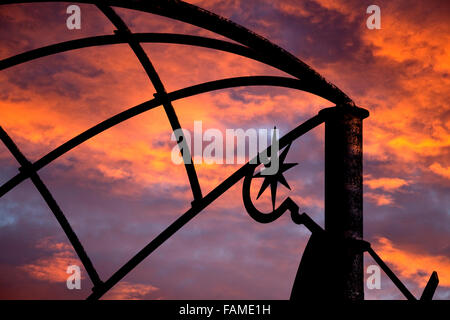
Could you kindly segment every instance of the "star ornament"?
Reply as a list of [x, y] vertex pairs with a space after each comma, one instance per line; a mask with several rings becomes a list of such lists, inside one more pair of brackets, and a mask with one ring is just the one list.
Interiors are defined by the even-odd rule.
[[[266, 169], [262, 170], [253, 177], [256, 178], [264, 178], [264, 180], [257, 196], [257, 200], [260, 197], [270, 184], [271, 190], [271, 195], [273, 210], [275, 210], [275, 204], [277, 188], [279, 182], [283, 185], [290, 190], [291, 189], [283, 174], [286, 171], [298, 164], [299, 163], [284, 163], [286, 157], [290, 147], [290, 143], [282, 152], [280, 155], [276, 154], [273, 156], [278, 157], [278, 163], [279, 165], [278, 170], [275, 174], [267, 175], [263, 174]], [[269, 163], [264, 165], [267, 169], [272, 165]]]

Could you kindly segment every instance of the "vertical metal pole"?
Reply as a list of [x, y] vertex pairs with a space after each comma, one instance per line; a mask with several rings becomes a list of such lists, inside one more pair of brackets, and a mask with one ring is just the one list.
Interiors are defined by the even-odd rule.
[[328, 292], [331, 298], [338, 300], [346, 300], [355, 301], [364, 299], [363, 253], [354, 246], [354, 240], [363, 240], [363, 207], [362, 132], [362, 120], [370, 115], [367, 110], [351, 106], [344, 105], [325, 109], [319, 113], [325, 118], [325, 229], [334, 242], [335, 254], [332, 268], [335, 281], [329, 284], [333, 286]]

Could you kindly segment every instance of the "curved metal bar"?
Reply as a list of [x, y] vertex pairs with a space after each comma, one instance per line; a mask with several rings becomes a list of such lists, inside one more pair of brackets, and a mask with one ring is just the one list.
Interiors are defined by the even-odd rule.
[[[260, 223], [271, 223], [279, 218], [287, 211], [291, 212], [291, 217], [299, 215], [299, 208], [297, 204], [289, 197], [284, 200], [280, 206], [269, 213], [264, 213], [257, 209], [253, 203], [250, 195], [251, 183], [254, 177], [253, 175], [257, 165], [253, 165], [253, 168], [249, 169], [247, 174], [244, 178], [242, 190], [242, 195], [244, 206], [247, 212], [251, 218]], [[293, 219], [295, 223], [296, 220]]]
[[[202, 47], [219, 50], [235, 54], [269, 64], [269, 62], [264, 61], [264, 58], [259, 56], [247, 47], [227, 41], [199, 36], [169, 33], [132, 33], [133, 40], [143, 43], [156, 43], [181, 44]], [[103, 35], [84, 38], [62, 42], [24, 52], [11, 57], [0, 60], [0, 71], [13, 66], [40, 58], [55, 54], [88, 47], [117, 44], [127, 43], [127, 40], [117, 35]]]
[[[180, 34], [162, 33], [137, 33], [132, 35], [138, 42], [147, 43], [156, 43], [179, 44], [195, 46], [213, 49], [231, 53], [260, 62], [278, 69], [277, 63], [273, 62], [244, 46], [227, 41], [204, 37]], [[67, 41], [35, 49], [7, 58], [0, 60], [0, 71], [16, 65], [54, 54], [65, 52], [78, 49], [96, 46], [126, 43], [128, 41], [117, 35], [103, 35]], [[327, 96], [326, 93], [320, 91], [320, 87], [312, 91], [307, 91], [336, 104], [333, 96]], [[308, 86], [312, 89], [313, 85]]]
[[113, 24], [117, 29], [117, 33], [126, 40], [141, 64], [154, 87], [156, 91], [155, 97], [158, 96], [163, 100], [163, 106], [170, 123], [173, 131], [177, 136], [177, 142], [180, 146], [181, 153], [187, 153], [182, 157], [184, 158], [190, 159], [190, 161], [184, 163], [192, 191], [194, 200], [196, 201], [202, 198], [202, 193], [195, 167], [183, 132], [181, 129], [181, 125], [170, 100], [167, 99], [167, 94], [164, 86], [155, 68], [140, 43], [136, 41], [128, 27], [118, 14], [110, 7], [102, 4], [96, 5]]
[[[82, 3], [95, 4], [119, 7], [151, 13], [167, 17], [188, 23], [211, 31], [245, 45], [271, 60], [278, 61], [280, 65], [279, 69], [288, 73], [300, 79], [308, 80], [315, 85], [321, 92], [327, 96], [332, 96], [333, 100], [337, 105], [354, 106], [354, 102], [336, 86], [326, 80], [318, 73], [305, 63], [285, 50], [244, 27], [197, 6], [177, 0], [151, 0], [153, 1], [139, 0], [130, 1], [122, 0], [106, 0], [102, 1], [88, 0], [78, 0], [75, 2]], [[5, 0], [0, 4], [34, 3], [43, 2], [62, 2], [58, 0]]]
[[[224, 89], [242, 86], [259, 86], [263, 85], [285, 87], [314, 93], [314, 89], [300, 80], [291, 78], [268, 76], [252, 76], [250, 77], [238, 77], [212, 81], [180, 89], [167, 94], [167, 98], [171, 101], [177, 100], [203, 93]], [[89, 139], [114, 126], [124, 121], [161, 105], [163, 103], [158, 97], [121, 112], [103, 121], [71, 139], [50, 152], [32, 164], [33, 170], [36, 172], [66, 153]], [[20, 172], [0, 187], [0, 198], [28, 177], [24, 172]]]
[[[271, 145], [267, 149], [261, 152], [253, 159], [248, 162], [236, 171], [206, 195], [162, 232], [141, 250], [99, 287], [96, 287], [94, 291], [88, 298], [90, 300], [95, 300], [100, 298], [148, 256], [187, 223], [229, 189], [253, 170], [255, 165], [252, 163], [260, 163], [259, 160], [262, 155], [270, 154]], [[304, 134], [321, 124], [325, 121], [321, 115], [316, 115], [293, 129], [279, 140], [279, 148], [281, 149]]]
[[101, 36], [97, 36], [73, 40], [62, 42], [56, 44], [50, 45], [35, 49], [12, 56], [4, 59], [0, 61], [0, 71], [20, 64], [40, 58], [55, 54], [83, 48], [86, 48], [96, 46], [116, 44], [121, 43], [125, 43], [125, 40], [121, 39], [115, 35], [105, 35]]

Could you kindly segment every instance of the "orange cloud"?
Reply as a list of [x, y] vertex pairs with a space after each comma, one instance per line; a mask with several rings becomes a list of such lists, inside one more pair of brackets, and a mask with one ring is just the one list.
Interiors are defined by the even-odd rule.
[[369, 201], [374, 203], [379, 206], [381, 206], [390, 205], [394, 203], [394, 201], [393, 197], [389, 195], [376, 193], [366, 192], [365, 194], [364, 192], [364, 197]]
[[[384, 97], [378, 101], [379, 105], [371, 115], [369, 129], [369, 137], [376, 131], [376, 136], [370, 140], [369, 145], [366, 150], [373, 156], [389, 153], [399, 160], [417, 164], [419, 159], [426, 157], [439, 157], [450, 145], [449, 117], [444, 116], [448, 106], [450, 79], [444, 75], [450, 71], [450, 27], [446, 19], [442, 17], [438, 6], [431, 3], [419, 4], [419, 8], [402, 8], [391, 2], [381, 5], [382, 19], [382, 29], [375, 31], [363, 29], [361, 35], [365, 44], [371, 48], [379, 64], [387, 67], [398, 69], [400, 73], [396, 79], [401, 87], [402, 92]], [[372, 150], [371, 142], [377, 140], [385, 150], [381, 152], [379, 147]], [[430, 5], [429, 11], [430, 15], [420, 15], [425, 11], [417, 10], [426, 5]]]
[[[68, 267], [72, 265], [82, 266], [81, 262], [76, 258], [72, 248], [68, 244], [54, 241], [50, 238], [43, 238], [36, 246], [37, 249], [45, 250], [51, 252], [50, 256], [40, 258], [32, 263], [19, 266], [18, 269], [26, 273], [31, 277], [38, 280], [52, 282], [65, 282], [69, 276], [66, 272]], [[82, 277], [83, 279], [83, 272]]]
[[445, 256], [437, 255], [429, 255], [424, 253], [412, 252], [398, 248], [388, 239], [380, 236], [374, 246], [377, 252], [382, 259], [392, 265], [401, 276], [409, 279], [415, 282], [421, 286], [425, 286], [433, 270], [438, 272], [440, 286], [450, 287], [450, 258]]
[[394, 191], [400, 188], [409, 184], [409, 182], [403, 179], [397, 178], [379, 178], [375, 179], [369, 178], [365, 178], [364, 180], [364, 184], [368, 186], [371, 189], [382, 189], [386, 191]]
[[[364, 6], [356, 2], [342, 1], [316, 0], [316, 2], [329, 11], [336, 11], [345, 16], [349, 22], [357, 19], [361, 24], [353, 36], [362, 40], [360, 51], [354, 54], [350, 60], [343, 59], [330, 63], [321, 60], [320, 71], [329, 80], [338, 79], [337, 84], [350, 94], [357, 104], [367, 108], [372, 112], [370, 116], [365, 122], [364, 151], [369, 160], [388, 161], [392, 164], [389, 168], [395, 171], [410, 171], [418, 169], [426, 173], [430, 165], [436, 161], [440, 162], [441, 155], [445, 155], [450, 145], [450, 122], [448, 118], [450, 78], [447, 76], [450, 69], [450, 26], [447, 22], [448, 5], [438, 1], [432, 1], [409, 7], [406, 2], [392, 2], [382, 1], [378, 4], [381, 9], [381, 30], [370, 30], [365, 27], [366, 12]], [[353, 93], [345, 88], [360, 87], [357, 83], [364, 79], [367, 83], [363, 90], [357, 90]], [[286, 1], [287, 7], [296, 6], [292, 2]], [[301, 10], [297, 10], [301, 15], [306, 16]], [[347, 69], [356, 71], [348, 73]]]
[[136, 284], [124, 281], [122, 281], [114, 287], [105, 295], [103, 299], [110, 300], [138, 300], [143, 299], [147, 296], [159, 290], [160, 289], [151, 285], [140, 284]]
[[435, 173], [447, 179], [450, 179], [450, 166], [448, 167], [444, 167], [439, 163], [436, 162], [429, 166], [429, 168], [430, 170]]
[[[304, 17], [311, 18], [313, 23], [319, 22], [323, 19], [320, 15], [315, 15], [314, 11], [308, 8], [307, 3], [293, 0], [289, 0], [285, 1], [281, 1], [277, 2], [266, 1], [267, 3], [275, 6], [279, 10], [284, 13], [300, 17]], [[358, 15], [352, 7], [349, 3], [344, 1], [328, 0], [315, 0], [314, 2], [324, 9], [337, 12], [346, 16], [349, 21], [352, 21]]]
[[[417, 60], [422, 62], [423, 64], [432, 66], [437, 71], [450, 71], [450, 28], [447, 22], [437, 18], [440, 14], [439, 10], [433, 11], [431, 15], [426, 15], [422, 13], [425, 11], [402, 9], [391, 3], [387, 3], [381, 6], [382, 18], [382, 29], [375, 32], [367, 30], [363, 34], [364, 40], [374, 45], [374, 55], [388, 57], [398, 62], [404, 62], [410, 60]], [[411, 18], [421, 16], [421, 21]], [[419, 4], [419, 8], [428, 4]]]

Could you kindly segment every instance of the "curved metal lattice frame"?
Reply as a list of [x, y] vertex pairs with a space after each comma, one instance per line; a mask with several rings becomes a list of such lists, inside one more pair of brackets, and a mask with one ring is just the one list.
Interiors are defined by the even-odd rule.
[[[332, 102], [343, 108], [355, 108], [353, 101], [344, 93], [299, 59], [266, 39], [231, 21], [193, 5], [177, 0], [135, 0], [131, 1], [121, 0], [100, 1], [90, 0], [76, 2], [96, 5], [116, 28], [115, 34], [91, 37], [63, 42], [32, 50], [0, 61], [0, 70], [43, 57], [59, 53], [88, 47], [122, 43], [128, 43], [144, 69], [156, 92], [154, 98], [117, 114], [86, 130], [32, 163], [24, 156], [4, 129], [0, 127], [0, 138], [21, 166], [18, 174], [0, 186], [0, 197], [28, 178], [33, 182], [60, 224], [84, 266], [94, 286], [88, 299], [99, 299], [149, 255], [183, 226], [240, 180], [244, 178], [244, 184], [249, 184], [248, 180], [255, 168], [251, 161], [244, 165], [207, 194], [203, 196], [193, 162], [185, 164], [193, 195], [192, 207], [188, 210], [142, 249], [107, 280], [102, 281], [78, 238], [52, 195], [38, 175], [38, 171], [75, 147], [106, 130], [126, 120], [159, 106], [163, 106], [173, 130], [179, 132], [181, 127], [172, 102], [176, 100], [211, 91], [241, 86], [277, 86], [295, 89], [312, 93]], [[282, 71], [294, 77], [258, 76], [236, 77], [207, 82], [167, 93], [164, 86], [148, 56], [140, 45], [145, 42], [154, 43], [170, 43], [204, 47], [232, 53], [258, 61]], [[236, 43], [211, 38], [180, 34], [156, 33], [133, 33], [112, 7], [127, 8], [171, 18], [206, 29], [235, 41]], [[319, 113], [279, 139], [279, 148], [282, 149], [307, 132], [323, 123], [325, 118]], [[320, 232], [324, 230], [304, 213], [299, 216], [296, 204], [288, 201], [278, 209], [290, 210], [293, 222], [304, 225], [313, 232]], [[364, 247], [408, 299], [415, 300], [415, 298], [366, 242]], [[5, 0], [0, 4], [8, 4], [46, 2], [61, 2], [56, 0]], [[182, 132], [178, 138], [178, 143], [183, 150], [189, 152]], [[270, 146], [262, 152], [270, 152]], [[435, 290], [430, 287], [431, 296]]]

